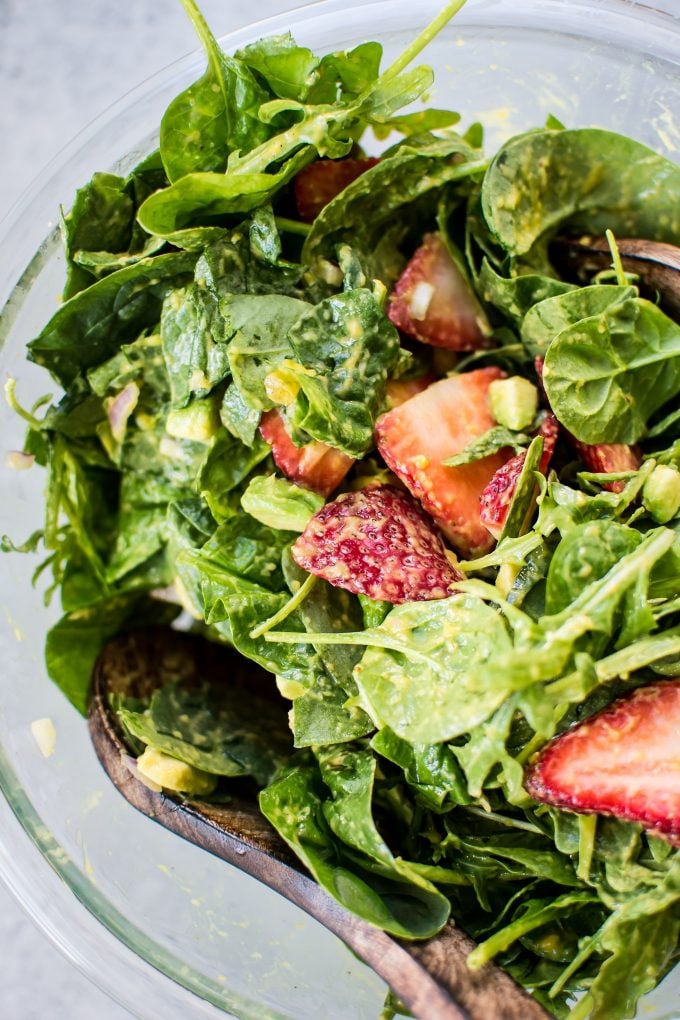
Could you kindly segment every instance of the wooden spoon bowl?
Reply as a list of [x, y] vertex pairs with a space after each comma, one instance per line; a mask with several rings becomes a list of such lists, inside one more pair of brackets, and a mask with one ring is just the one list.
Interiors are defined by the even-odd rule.
[[419, 1020], [549, 1020], [550, 1014], [493, 963], [473, 972], [466, 966], [466, 957], [475, 946], [471, 939], [450, 922], [436, 937], [420, 942], [403, 942], [347, 912], [314, 881], [259, 811], [255, 787], [244, 781], [232, 780], [234, 797], [225, 805], [175, 797], [152, 789], [139, 778], [112, 705], [112, 696], [149, 697], [154, 690], [170, 680], [194, 686], [199, 682], [238, 685], [250, 697], [278, 697], [270, 676], [228, 649], [202, 638], [160, 627], [129, 632], [112, 639], [100, 654], [93, 673], [93, 693], [89, 713], [89, 729], [98, 758], [116, 787], [133, 806], [159, 824], [258, 879], [321, 922], [388, 983]]

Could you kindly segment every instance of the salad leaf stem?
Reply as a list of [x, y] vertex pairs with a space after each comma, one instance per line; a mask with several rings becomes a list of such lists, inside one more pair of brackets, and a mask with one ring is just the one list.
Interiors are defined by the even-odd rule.
[[442, 30], [448, 23], [464, 6], [467, 0], [451, 0], [425, 29], [416, 37], [396, 60], [382, 73], [380, 81], [384, 83], [391, 80], [401, 73]]
[[[249, 636], [252, 641], [264, 635], [274, 626], [282, 622], [302, 604], [315, 585], [318, 579], [315, 575], [310, 574], [303, 583], [287, 602], [283, 605], [279, 611], [250, 631]], [[297, 642], [301, 641], [298, 633], [296, 636]]]

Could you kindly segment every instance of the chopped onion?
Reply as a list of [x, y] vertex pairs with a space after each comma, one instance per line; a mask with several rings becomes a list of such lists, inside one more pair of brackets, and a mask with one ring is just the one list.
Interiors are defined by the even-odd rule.
[[415, 320], [420, 321], [424, 320], [426, 316], [435, 291], [434, 286], [430, 283], [421, 280], [415, 287], [410, 298], [409, 305], [409, 310], [411, 317]]
[[20, 471], [27, 470], [32, 467], [35, 461], [35, 455], [21, 451], [9, 451], [5, 457], [5, 465], [12, 470]]
[[113, 438], [117, 443], [121, 443], [124, 438], [129, 418], [138, 403], [140, 392], [138, 385], [134, 382], [130, 382], [113, 398], [107, 404], [107, 415]]

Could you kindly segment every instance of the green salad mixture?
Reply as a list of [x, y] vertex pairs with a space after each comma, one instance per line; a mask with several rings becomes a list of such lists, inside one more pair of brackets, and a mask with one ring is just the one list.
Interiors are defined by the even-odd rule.
[[[558, 1017], [624, 1019], [679, 959], [680, 853], [670, 840], [616, 814], [575, 813], [535, 800], [524, 787], [525, 767], [547, 741], [637, 686], [680, 675], [680, 326], [621, 267], [615, 238], [638, 237], [680, 245], [680, 168], [631, 139], [596, 128], [570, 130], [555, 121], [509, 140], [493, 158], [484, 154], [479, 123], [458, 134], [456, 113], [430, 108], [399, 112], [427, 93], [433, 72], [411, 62], [463, 3], [457, 0], [385, 71], [377, 41], [318, 57], [287, 35], [261, 39], [230, 57], [222, 52], [192, 0], [182, 0], [208, 55], [206, 72], [170, 104], [162, 120], [159, 147], [125, 176], [98, 172], [78, 193], [62, 224], [68, 274], [61, 306], [27, 351], [65, 391], [26, 411], [9, 383], [7, 397], [29, 426], [24, 452], [47, 470], [45, 527], [20, 549], [48, 551], [36, 576], [49, 575], [65, 613], [46, 638], [48, 673], [77, 708], [85, 713], [92, 665], [106, 640], [128, 628], [172, 621], [183, 606], [207, 638], [227, 643], [268, 672], [290, 706], [291, 745], [272, 745], [267, 726], [233, 739], [229, 708], [213, 708], [210, 692], [165, 687], [148, 703], [119, 706], [132, 747], [158, 762], [186, 763], [166, 785], [184, 795], [228, 796], [230, 776], [251, 775], [259, 786], [262, 811], [321, 885], [356, 915], [401, 938], [429, 938], [452, 917], [478, 941], [470, 966], [495, 959]], [[435, 597], [381, 598], [380, 579], [363, 590], [351, 581], [352, 518], [335, 574], [304, 570], [291, 549], [337, 498], [359, 501], [377, 487], [427, 520], [402, 483], [419, 498], [450, 540], [444, 560], [458, 580]], [[430, 497], [387, 454], [391, 422], [445, 383], [463, 388], [473, 380], [490, 388], [491, 415], [439, 457], [431, 482], [468, 478], [491, 463], [490, 476], [519, 456], [494, 539], [477, 521], [445, 519], [438, 490]], [[417, 335], [397, 314], [425, 323], [442, 281], [427, 278], [428, 258], [440, 265], [443, 251], [464, 293], [469, 343]], [[610, 230], [613, 267], [587, 280], [566, 282], [554, 266], [552, 242], [557, 235], [603, 234]], [[542, 465], [548, 412], [559, 438], [549, 467]], [[441, 435], [453, 434], [458, 406], [447, 402]]]

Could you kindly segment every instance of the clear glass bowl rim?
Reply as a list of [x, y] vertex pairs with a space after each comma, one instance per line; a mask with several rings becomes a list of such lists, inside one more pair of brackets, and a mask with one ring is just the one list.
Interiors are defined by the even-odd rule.
[[[148, 1000], [151, 987], [164, 1003], [192, 1009], [191, 1017], [224, 1017], [224, 989], [212, 989], [198, 972], [185, 973], [180, 983], [168, 976], [178, 971], [177, 960], [127, 920], [102, 897], [46, 829], [16, 777], [4, 751], [0, 748], [0, 869], [0, 878], [11, 890], [34, 922], [75, 966], [114, 999], [135, 1014]], [[504, 26], [542, 28], [569, 35], [632, 46], [637, 53], [649, 53], [680, 67], [680, 15], [631, 0], [482, 0], [477, 5], [473, 0], [457, 15], [456, 26], [489, 25], [489, 11], [499, 32]], [[150, 76], [121, 97], [72, 139], [42, 170], [0, 222], [0, 252], [16, 252], [10, 264], [0, 266], [0, 349], [30, 288], [30, 282], [50, 252], [54, 233], [47, 238], [25, 228], [34, 204], [41, 194], [49, 192], [63, 167], [105, 133], [130, 108], [170, 78], [188, 79], [204, 59], [197, 49]], [[384, 24], [383, 16], [404, 6], [401, 0], [314, 0], [219, 37], [227, 53], [263, 35], [289, 31], [304, 22], [321, 23], [359, 12], [362, 24]], [[442, 8], [441, 0], [427, 0], [418, 5], [419, 20], [424, 24]], [[251, 1013], [251, 1004], [234, 1000], [231, 1006], [239, 1017], [264, 1020], [263, 1012]], [[125, 984], [118, 978], [124, 967]]]

